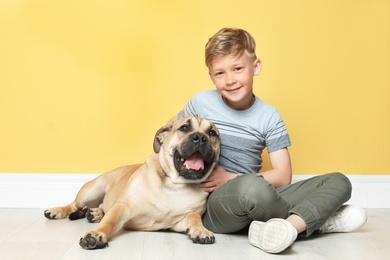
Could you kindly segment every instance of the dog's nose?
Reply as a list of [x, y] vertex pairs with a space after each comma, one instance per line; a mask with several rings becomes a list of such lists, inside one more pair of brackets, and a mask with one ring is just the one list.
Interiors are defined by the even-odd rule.
[[207, 142], [207, 137], [205, 135], [198, 133], [194, 133], [196, 134], [193, 134], [192, 138], [193, 142], [197, 144], [198, 143], [202, 144]]

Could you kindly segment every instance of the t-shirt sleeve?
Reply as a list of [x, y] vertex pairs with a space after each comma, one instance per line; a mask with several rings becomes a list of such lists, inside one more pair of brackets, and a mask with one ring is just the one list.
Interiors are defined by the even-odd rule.
[[285, 124], [279, 113], [276, 110], [272, 115], [269, 122], [267, 129], [266, 140], [266, 145], [269, 153], [291, 146], [291, 141], [288, 134]]

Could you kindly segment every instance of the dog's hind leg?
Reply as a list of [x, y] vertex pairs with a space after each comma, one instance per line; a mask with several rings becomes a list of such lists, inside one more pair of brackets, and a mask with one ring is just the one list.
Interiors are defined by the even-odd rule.
[[[128, 179], [141, 165], [141, 164], [134, 165], [121, 167], [107, 173], [100, 175], [96, 178], [84, 184], [78, 193], [75, 200], [71, 203], [65, 206], [52, 208], [44, 211], [45, 217], [49, 219], [58, 219], [65, 218], [71, 214], [77, 212], [78, 213], [73, 214], [71, 218], [77, 219], [84, 216], [84, 212], [82, 211], [76, 212], [85, 208], [98, 208], [103, 201], [106, 195], [106, 192], [112, 189], [113, 186], [118, 187], [123, 187], [127, 183]], [[111, 192], [111, 197], [108, 201], [115, 201], [116, 197], [115, 192]], [[103, 209], [107, 211], [111, 207], [112, 203], [111, 202]]]
[[97, 208], [102, 202], [104, 198], [106, 191], [107, 185], [111, 184], [106, 181], [103, 175], [102, 175], [84, 184], [78, 193], [75, 200], [71, 203], [65, 206], [59, 207], [55, 207], [44, 211], [44, 216], [49, 219], [58, 219], [65, 218], [69, 215], [72, 220], [85, 217], [86, 212], [85, 207]]

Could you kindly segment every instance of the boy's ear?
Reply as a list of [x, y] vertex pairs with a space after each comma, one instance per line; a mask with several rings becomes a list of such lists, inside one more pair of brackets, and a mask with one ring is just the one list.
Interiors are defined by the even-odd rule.
[[262, 64], [260, 59], [256, 59], [254, 65], [254, 75], [256, 76], [260, 74], [262, 68]]

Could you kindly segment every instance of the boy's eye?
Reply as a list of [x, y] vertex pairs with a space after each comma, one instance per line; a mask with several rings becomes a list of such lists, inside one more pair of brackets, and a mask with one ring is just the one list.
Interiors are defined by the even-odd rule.
[[242, 67], [236, 67], [235, 69], [236, 71], [240, 71], [244, 68]]
[[223, 72], [217, 72], [213, 75], [217, 77], [223, 75]]

